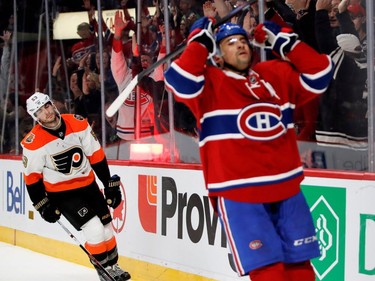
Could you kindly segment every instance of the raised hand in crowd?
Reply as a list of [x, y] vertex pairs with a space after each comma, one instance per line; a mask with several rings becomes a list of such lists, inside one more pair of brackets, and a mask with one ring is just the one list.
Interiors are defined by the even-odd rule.
[[122, 32], [127, 26], [129, 21], [125, 20], [122, 11], [117, 11], [115, 12], [114, 25], [114, 30], [115, 28], [114, 34], [114, 38], [119, 40], [122, 36]]
[[121, 7], [126, 7], [128, 0], [121, 0], [120, 3]]
[[87, 62], [90, 57], [92, 53], [90, 52], [88, 52], [80, 59], [79, 64], [78, 70], [79, 69], [84, 69], [85, 71], [85, 72], [89, 70], [89, 66], [88, 68], [89, 63]]
[[217, 10], [217, 15], [221, 18], [225, 16], [227, 14], [232, 10], [232, 7], [228, 1], [220, 0], [214, 0], [214, 5], [216, 12]]
[[6, 30], [4, 32], [3, 30], [3, 35], [1, 36], [0, 37], [4, 42], [4, 44], [7, 46], [8, 45], [11, 38], [12, 33], [10, 31]]
[[92, 8], [91, 1], [89, 0], [83, 0], [83, 4], [82, 7], [86, 10], [90, 10]]
[[243, 20], [243, 27], [246, 31], [249, 36], [249, 39], [253, 39], [253, 36], [254, 30], [258, 24], [256, 18], [249, 12], [246, 13]]
[[339, 13], [343, 13], [343, 12], [347, 11], [348, 6], [349, 6], [351, 1], [349, 0], [341, 0], [341, 1], [338, 6], [338, 11]]
[[203, 10], [204, 16], [208, 17], [215, 18], [218, 14], [214, 5], [215, 4], [210, 1], [206, 1], [203, 5]]
[[59, 69], [60, 71], [61, 65], [61, 56], [58, 56], [54, 65], [53, 64], [52, 72], [52, 76], [56, 77], [58, 74]]
[[285, 3], [296, 13], [297, 17], [302, 13], [300, 12], [307, 10], [310, 4], [310, 0], [286, 0]]
[[316, 9], [317, 11], [321, 10], [325, 10], [330, 11], [332, 7], [332, 5], [331, 0], [317, 0], [316, 5]]

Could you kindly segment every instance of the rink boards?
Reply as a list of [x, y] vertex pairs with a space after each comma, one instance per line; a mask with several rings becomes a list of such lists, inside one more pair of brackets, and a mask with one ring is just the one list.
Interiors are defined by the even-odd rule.
[[[132, 273], [134, 280], [248, 280], [248, 278], [238, 278], [231, 265], [231, 256], [228, 251], [226, 240], [218, 220], [210, 206], [204, 186], [203, 176], [199, 166], [151, 164], [128, 162], [110, 161], [111, 174], [119, 174], [122, 180], [123, 201], [113, 214], [113, 226], [115, 230], [121, 257], [120, 264]], [[314, 172], [309, 170], [302, 186], [315, 222], [322, 255], [319, 259], [312, 260], [318, 280], [331, 281], [366, 281], [375, 279], [375, 176], [371, 174]], [[0, 240], [89, 266], [86, 256], [70, 237], [56, 224], [49, 224], [42, 220], [33, 207], [28, 197], [22, 175], [22, 162], [19, 158], [6, 159], [0, 161]], [[82, 241], [81, 234], [69, 229]]]

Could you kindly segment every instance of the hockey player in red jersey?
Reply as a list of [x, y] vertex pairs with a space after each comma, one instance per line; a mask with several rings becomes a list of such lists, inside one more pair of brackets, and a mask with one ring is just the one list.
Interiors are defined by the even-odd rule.
[[[172, 63], [165, 74], [166, 85], [174, 94], [177, 101], [183, 102], [191, 109], [199, 123], [200, 137], [199, 141], [200, 153], [205, 181], [209, 196], [225, 230], [235, 266], [239, 276], [250, 275], [251, 281], [315, 281], [315, 275], [309, 260], [320, 255], [319, 247], [312, 218], [307, 203], [300, 189], [300, 184], [303, 178], [303, 171], [299, 155], [292, 116], [295, 108], [317, 97], [325, 91], [332, 76], [332, 63], [329, 57], [318, 53], [304, 43], [298, 40], [296, 34], [268, 21], [257, 26], [254, 44], [272, 51], [279, 59], [259, 63], [250, 68], [253, 49], [249, 42], [247, 32], [237, 24], [227, 23], [220, 26], [214, 36], [211, 28], [212, 20], [206, 17], [199, 19], [192, 25], [186, 48], [180, 57]], [[215, 57], [217, 66], [207, 63], [207, 58]]]
[[[117, 264], [118, 258], [117, 245], [111, 224], [112, 219], [108, 207], [116, 208], [121, 203], [120, 177], [116, 175], [111, 177], [104, 151], [86, 119], [78, 115], [68, 114], [60, 114], [48, 96], [42, 93], [36, 92], [26, 101], [27, 111], [37, 123], [21, 142], [23, 153], [24, 176], [28, 193], [33, 204], [44, 220], [53, 223], [59, 220], [61, 213], [79, 232], [81, 229], [86, 240], [85, 247], [116, 281], [121, 281], [130, 279], [129, 273], [122, 270]], [[104, 186], [105, 199], [95, 180], [95, 173]], [[101, 281], [108, 280], [100, 274], [100, 268], [94, 264], [98, 272]]]

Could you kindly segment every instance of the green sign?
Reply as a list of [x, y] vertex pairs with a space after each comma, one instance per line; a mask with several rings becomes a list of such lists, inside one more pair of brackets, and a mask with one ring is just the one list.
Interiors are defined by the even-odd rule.
[[[360, 229], [359, 250], [359, 273], [367, 275], [375, 275], [375, 268], [369, 268], [371, 269], [366, 268], [366, 239], [371, 239], [371, 234], [367, 235], [367, 230], [368, 224], [373, 223], [375, 222], [375, 215], [371, 214], [360, 214]], [[370, 251], [372, 251], [371, 248]]]
[[321, 252], [321, 256], [312, 260], [312, 264], [314, 268], [316, 276], [316, 280], [331, 281], [345, 281], [345, 249], [346, 195], [346, 188], [339, 188], [303, 185], [302, 189], [310, 209], [315, 224]]

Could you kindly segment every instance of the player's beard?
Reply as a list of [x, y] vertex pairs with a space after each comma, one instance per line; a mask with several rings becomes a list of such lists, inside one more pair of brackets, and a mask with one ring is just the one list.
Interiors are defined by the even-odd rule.
[[235, 61], [235, 66], [224, 61], [224, 69], [230, 70], [240, 75], [242, 75], [246, 76], [248, 73], [250, 66], [251, 57], [248, 57], [248, 58], [236, 56]]
[[54, 117], [53, 119], [52, 116], [46, 120], [44, 121], [40, 121], [39, 119], [39, 124], [44, 127], [48, 129], [55, 130], [59, 128], [61, 124], [61, 118], [60, 114], [58, 114], [55, 110]]

